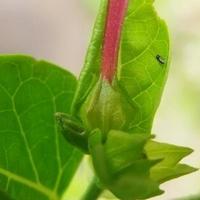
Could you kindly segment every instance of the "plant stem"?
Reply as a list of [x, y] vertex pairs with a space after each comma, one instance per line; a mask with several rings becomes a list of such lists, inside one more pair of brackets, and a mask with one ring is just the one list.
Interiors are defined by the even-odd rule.
[[97, 186], [96, 182], [96, 178], [93, 178], [93, 179], [88, 187], [88, 188], [85, 193], [81, 200], [97, 200], [97, 199], [101, 194], [103, 190]]

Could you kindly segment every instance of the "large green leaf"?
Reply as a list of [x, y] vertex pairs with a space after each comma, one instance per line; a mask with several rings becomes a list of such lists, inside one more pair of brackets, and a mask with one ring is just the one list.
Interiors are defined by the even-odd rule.
[[169, 38], [167, 28], [163, 20], [158, 17], [153, 6], [153, 0], [130, 0], [128, 9], [123, 28], [121, 43], [120, 54], [117, 74], [120, 84], [132, 102], [133, 106], [137, 108], [137, 117], [135, 117], [132, 123], [132, 131], [137, 132], [150, 132], [155, 112], [159, 104], [168, 70]]
[[0, 199], [3, 200], [11, 200], [11, 198], [4, 192], [0, 190]]
[[20, 200], [59, 200], [66, 189], [81, 159], [81, 153], [67, 143], [63, 138], [56, 126], [54, 114], [57, 112], [69, 113], [76, 86], [76, 80], [72, 74], [52, 64], [42, 61], [37, 61], [31, 57], [21, 56], [1, 56], [0, 59], [0, 188], [8, 193], [13, 199]]

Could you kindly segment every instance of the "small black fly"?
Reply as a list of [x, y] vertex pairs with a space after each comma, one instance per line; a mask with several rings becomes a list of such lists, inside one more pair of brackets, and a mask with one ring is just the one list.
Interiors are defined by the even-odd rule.
[[166, 63], [166, 62], [163, 57], [162, 57], [159, 55], [157, 55], [156, 58], [159, 63], [163, 65]]

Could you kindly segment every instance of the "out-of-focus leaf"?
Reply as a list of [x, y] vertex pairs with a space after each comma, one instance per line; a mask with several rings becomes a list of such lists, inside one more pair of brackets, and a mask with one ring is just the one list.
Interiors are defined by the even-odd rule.
[[0, 59], [0, 147], [0, 187], [10, 195], [14, 200], [59, 200], [68, 186], [73, 175], [79, 164], [82, 154], [65, 141], [56, 126], [54, 114], [57, 112], [69, 113], [76, 86], [76, 80], [74, 76], [68, 72], [54, 65], [44, 61], [38, 61], [30, 57], [24, 56], [1, 56]]
[[4, 192], [0, 190], [0, 200], [11, 200], [11, 198]]
[[191, 195], [191, 196], [179, 198], [180, 199], [173, 199], [176, 200], [200, 200], [200, 195]]

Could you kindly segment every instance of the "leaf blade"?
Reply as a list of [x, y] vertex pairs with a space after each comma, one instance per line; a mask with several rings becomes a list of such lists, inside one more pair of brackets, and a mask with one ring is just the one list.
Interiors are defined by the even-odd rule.
[[56, 66], [45, 61], [39, 61], [27, 56], [0, 56], [0, 91], [1, 95], [0, 110], [0, 132], [1, 136], [0, 159], [0, 187], [8, 191], [14, 199], [27, 199], [27, 195], [31, 199], [60, 199], [64, 191], [67, 187], [82, 157], [81, 153], [65, 142], [57, 128], [54, 116], [55, 112], [62, 112], [69, 113], [73, 96], [76, 86], [76, 80], [72, 74]]
[[[119, 54], [120, 57], [118, 67], [117, 75], [120, 85], [125, 91], [128, 97], [136, 109], [136, 112], [138, 116], [132, 123], [132, 132], [150, 132], [151, 130], [154, 115], [158, 107], [165, 82], [167, 77], [169, 57], [169, 36], [167, 28], [163, 20], [159, 18], [153, 6], [153, 1], [139, 1], [130, 1], [122, 33], [121, 46]], [[160, 64], [156, 58], [157, 54], [161, 56], [165, 59], [165, 64]]]

